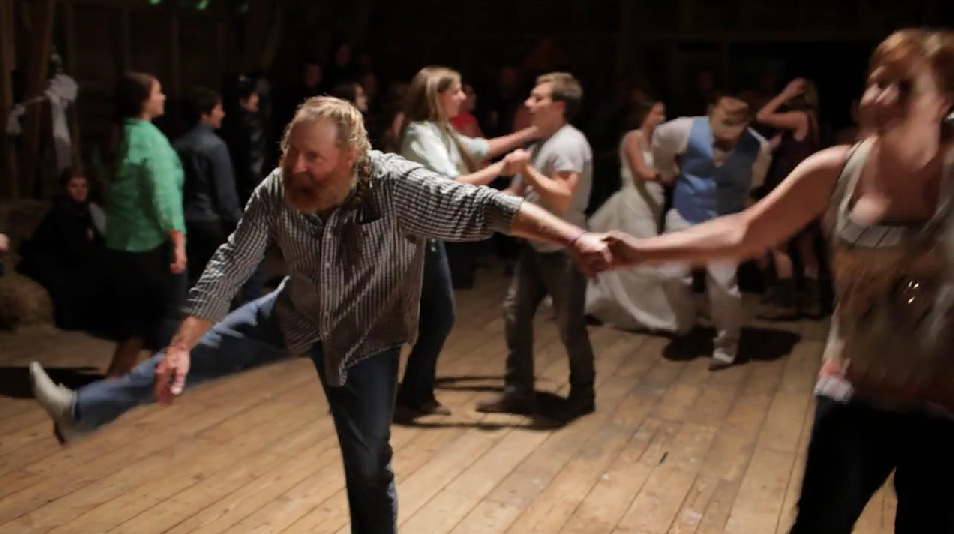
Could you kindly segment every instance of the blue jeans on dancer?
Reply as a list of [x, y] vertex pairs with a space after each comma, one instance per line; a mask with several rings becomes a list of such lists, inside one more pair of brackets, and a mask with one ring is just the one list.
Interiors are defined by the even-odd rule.
[[265, 267], [265, 260], [262, 260], [255, 269], [245, 284], [243, 285], [239, 295], [241, 299], [239, 305], [243, 305], [261, 297], [264, 290], [266, 272]]
[[[321, 345], [317, 343], [310, 353], [330, 406], [342, 452], [353, 534], [392, 534], [396, 533], [397, 499], [394, 477], [391, 465], [390, 429], [400, 361], [400, 347], [393, 348], [360, 361], [351, 368], [344, 387], [330, 386], [326, 380]], [[273, 309], [278, 295], [276, 291], [240, 307], [210, 329], [190, 352], [190, 369], [186, 383], [188, 389], [206, 381], [231, 375], [257, 365], [286, 357], [285, 344]], [[121, 378], [94, 383], [77, 391], [74, 404], [73, 421], [77, 431], [88, 432], [112, 421], [134, 407], [154, 402], [154, 379], [156, 366], [165, 355], [160, 351]]]
[[417, 340], [408, 357], [403, 380], [398, 393], [397, 403], [403, 409], [411, 411], [411, 415], [438, 414], [449, 414], [448, 410], [437, 401], [435, 395], [436, 371], [437, 361], [445, 342], [453, 327], [455, 316], [455, 307], [453, 283], [446, 250], [443, 243], [435, 240], [428, 243], [421, 291], [419, 324]]

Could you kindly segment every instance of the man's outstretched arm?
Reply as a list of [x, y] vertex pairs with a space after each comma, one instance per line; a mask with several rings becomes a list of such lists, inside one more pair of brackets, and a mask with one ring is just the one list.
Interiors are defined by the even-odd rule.
[[212, 325], [221, 320], [227, 315], [232, 299], [258, 266], [273, 238], [272, 225], [272, 212], [275, 208], [272, 198], [276, 194], [274, 190], [278, 178], [273, 175], [266, 179], [253, 194], [235, 230], [218, 249], [209, 262], [198, 281], [191, 290], [186, 306], [186, 317], [172, 341], [171, 346], [188, 352]]

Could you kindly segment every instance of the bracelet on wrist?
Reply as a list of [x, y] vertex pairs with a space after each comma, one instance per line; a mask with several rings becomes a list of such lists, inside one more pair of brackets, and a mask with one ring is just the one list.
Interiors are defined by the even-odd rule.
[[567, 242], [567, 246], [573, 246], [581, 237], [587, 233], [587, 231], [585, 230], [580, 230], [572, 239]]

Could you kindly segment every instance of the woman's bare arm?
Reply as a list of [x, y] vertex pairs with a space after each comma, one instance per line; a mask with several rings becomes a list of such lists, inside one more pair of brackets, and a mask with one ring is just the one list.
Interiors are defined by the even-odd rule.
[[505, 169], [505, 165], [504, 161], [498, 161], [469, 174], [456, 176], [454, 179], [461, 182], [473, 185], [487, 185], [499, 176]]
[[487, 140], [489, 147], [487, 158], [489, 159], [518, 148], [538, 137], [537, 128], [530, 126], [508, 135], [502, 136]]
[[625, 135], [623, 148], [627, 161], [628, 166], [634, 174], [634, 178], [642, 180], [652, 180], [656, 181], [660, 179], [659, 175], [654, 168], [646, 164], [645, 158], [643, 152], [646, 147], [640, 143], [642, 135], [640, 132], [634, 130]]
[[621, 265], [674, 262], [698, 264], [719, 260], [740, 260], [754, 257], [790, 237], [823, 212], [829, 204], [833, 189], [848, 153], [849, 147], [841, 146], [821, 151], [803, 161], [787, 178], [766, 197], [743, 212], [718, 218], [683, 230], [646, 239], [639, 239], [626, 234], [614, 233], [608, 238], [613, 245], [614, 260]]
[[760, 109], [756, 115], [756, 120], [760, 123], [777, 128], [793, 131], [798, 139], [803, 139], [808, 130], [808, 124], [809, 118], [807, 113], [800, 111], [778, 112], [778, 108], [793, 96], [787, 92], [782, 92], [767, 103]]

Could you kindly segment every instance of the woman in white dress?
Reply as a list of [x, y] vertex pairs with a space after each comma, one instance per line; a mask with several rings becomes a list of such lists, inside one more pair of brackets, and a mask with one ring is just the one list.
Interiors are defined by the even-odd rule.
[[[608, 199], [589, 219], [590, 229], [595, 232], [618, 230], [640, 237], [652, 237], [660, 232], [665, 199], [664, 188], [654, 167], [650, 143], [654, 129], [665, 120], [665, 108], [663, 103], [650, 98], [638, 90], [632, 97], [629, 125], [631, 129], [624, 135], [620, 145], [621, 189]], [[586, 306], [587, 314], [609, 325], [622, 329], [673, 332], [683, 330], [660, 275], [649, 266], [607, 272], [588, 284]]]

